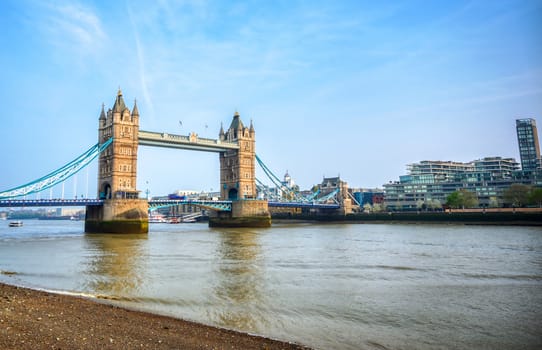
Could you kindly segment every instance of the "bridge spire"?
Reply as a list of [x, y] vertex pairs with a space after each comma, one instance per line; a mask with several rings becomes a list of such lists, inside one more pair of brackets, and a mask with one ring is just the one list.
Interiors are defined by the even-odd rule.
[[102, 103], [102, 107], [100, 115], [99, 120], [104, 120], [106, 119], [105, 110], [105, 105], [106, 104]]
[[[238, 111], [237, 110], [234, 114], [234, 116], [229, 129], [236, 130], [234, 131], [243, 130], [244, 128], [244, 126], [240, 118], [240, 115]], [[234, 138], [237, 138], [237, 134], [236, 132]]]
[[224, 140], [224, 135], [225, 135], [224, 133], [223, 124], [221, 121], [221, 125], [219, 134], [219, 138], [220, 140]]
[[134, 99], [134, 106], [132, 112], [132, 116], [139, 116], [139, 112], [137, 106], [137, 101], [138, 100]]
[[113, 112], [117, 112], [122, 113], [126, 108], [126, 107], [120, 87], [117, 94], [117, 97], [114, 104], [113, 108]]

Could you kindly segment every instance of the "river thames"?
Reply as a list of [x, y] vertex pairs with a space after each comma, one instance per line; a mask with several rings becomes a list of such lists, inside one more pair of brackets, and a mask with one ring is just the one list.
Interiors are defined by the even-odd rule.
[[26, 220], [23, 227], [9, 228], [7, 221], [0, 221], [0, 281], [46, 290], [103, 298], [121, 305], [213, 325], [298, 343], [322, 349], [541, 349], [542, 344], [542, 229], [537, 227], [439, 225], [337, 224], [276, 223], [269, 229], [215, 229], [203, 224], [151, 224], [149, 235], [83, 234], [83, 222]]

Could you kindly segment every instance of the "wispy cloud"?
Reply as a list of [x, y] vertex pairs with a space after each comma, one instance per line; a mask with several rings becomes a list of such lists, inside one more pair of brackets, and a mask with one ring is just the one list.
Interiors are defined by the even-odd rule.
[[140, 38], [134, 18], [132, 11], [128, 3], [127, 4], [127, 8], [129, 16], [133, 34], [136, 45], [136, 49], [138, 62], [138, 73], [144, 97], [144, 99], [150, 113], [151, 124], [153, 124], [155, 120], [154, 108], [151, 97], [149, 92], [148, 85], [147, 75], [145, 67], [145, 60], [144, 56], [143, 47], [141, 43]]
[[36, 21], [38, 28], [42, 34], [46, 36], [46, 40], [59, 49], [83, 56], [92, 55], [99, 52], [107, 38], [101, 21], [98, 15], [90, 8], [84, 5], [74, 2], [67, 2], [69, 3], [51, 4], [43, 5], [43, 11]]

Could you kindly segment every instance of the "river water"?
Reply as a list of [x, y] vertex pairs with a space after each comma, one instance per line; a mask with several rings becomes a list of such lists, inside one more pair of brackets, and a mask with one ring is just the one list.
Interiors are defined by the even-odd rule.
[[438, 225], [275, 224], [270, 229], [215, 229], [203, 224], [151, 224], [149, 235], [111, 235], [83, 234], [83, 222], [26, 220], [23, 227], [9, 229], [7, 221], [0, 221], [0, 280], [7, 283], [104, 298], [126, 306], [299, 343], [322, 349], [541, 349], [542, 344], [542, 228], [532, 227]]

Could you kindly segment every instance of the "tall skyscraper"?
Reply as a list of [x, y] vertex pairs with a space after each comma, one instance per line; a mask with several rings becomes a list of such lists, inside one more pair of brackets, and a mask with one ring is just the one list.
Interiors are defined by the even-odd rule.
[[526, 119], [520, 119], [516, 120], [516, 126], [518, 141], [521, 162], [522, 170], [532, 170], [540, 168], [540, 150], [536, 122], [533, 118]]

